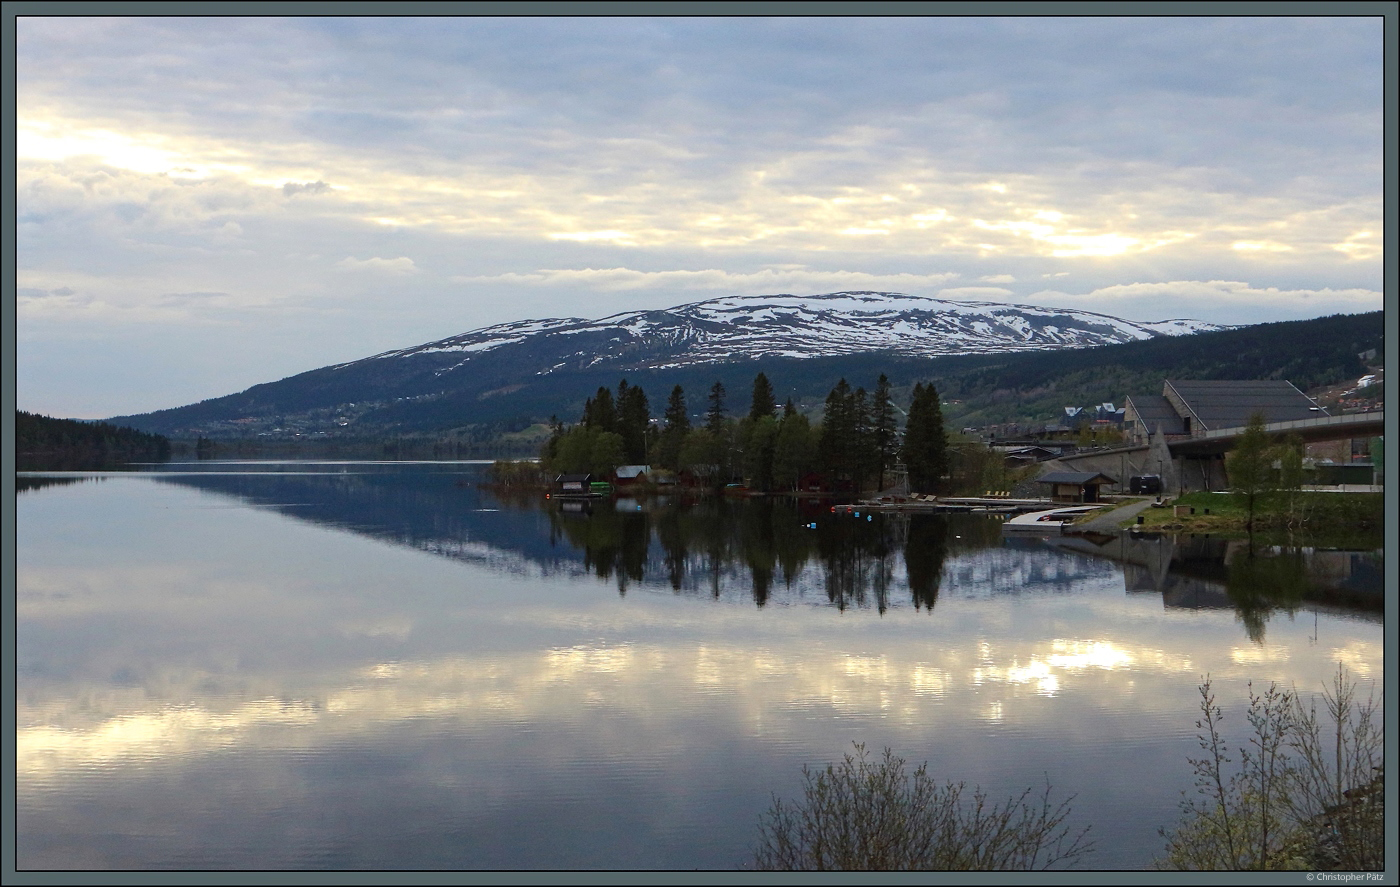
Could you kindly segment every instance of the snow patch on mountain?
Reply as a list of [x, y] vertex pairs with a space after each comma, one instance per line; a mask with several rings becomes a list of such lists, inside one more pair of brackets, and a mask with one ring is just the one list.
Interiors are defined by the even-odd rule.
[[566, 318], [521, 321], [495, 325], [422, 345], [379, 354], [366, 361], [455, 353], [463, 359], [436, 371], [439, 375], [469, 364], [474, 355], [529, 342], [543, 347], [552, 337], [589, 335], [589, 347], [572, 351], [571, 359], [538, 370], [543, 374], [567, 366], [592, 366], [612, 361], [626, 367], [667, 368], [774, 356], [810, 358], [884, 350], [917, 357], [1087, 347], [1230, 328], [1197, 320], [1175, 319], [1143, 323], [1094, 312], [1002, 303], [946, 300], [895, 293], [844, 292], [821, 295], [729, 296], [657, 310], [626, 312], [598, 319]]

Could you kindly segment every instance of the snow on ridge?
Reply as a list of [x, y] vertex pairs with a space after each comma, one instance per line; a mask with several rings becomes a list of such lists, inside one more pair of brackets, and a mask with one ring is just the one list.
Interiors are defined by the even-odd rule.
[[1191, 319], [1172, 319], [1139, 324], [1143, 328], [1158, 334], [1172, 336], [1189, 335], [1205, 331], [1213, 331], [1236, 328], [1235, 326], [1218, 324]]
[[505, 345], [517, 343], [539, 333], [553, 331], [570, 324], [587, 324], [591, 322], [580, 318], [556, 318], [550, 319], [515, 321], [490, 326], [412, 347], [388, 351], [358, 360], [336, 365], [331, 369], [338, 369], [367, 361], [434, 353], [483, 352]]
[[[992, 353], [1101, 345], [1230, 328], [1189, 318], [1140, 323], [1085, 310], [990, 302], [949, 300], [895, 293], [847, 291], [814, 295], [733, 295], [660, 309], [622, 312], [598, 319], [552, 318], [498, 324], [411, 348], [387, 352], [364, 360], [454, 352], [463, 356], [452, 370], [469, 362], [475, 355], [541, 335], [570, 335], [607, 332], [616, 344], [640, 342], [643, 348], [633, 359], [650, 366], [675, 366], [768, 355], [807, 357], [881, 350], [928, 356], [956, 353]], [[648, 363], [646, 355], [652, 347], [665, 347], [670, 354], [662, 364], [659, 353]], [[605, 346], [600, 348], [593, 362], [622, 357]]]

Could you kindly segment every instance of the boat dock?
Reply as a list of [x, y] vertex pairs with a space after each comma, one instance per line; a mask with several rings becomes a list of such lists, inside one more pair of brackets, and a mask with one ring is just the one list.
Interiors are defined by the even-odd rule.
[[905, 512], [921, 513], [930, 512], [965, 512], [1014, 514], [1048, 509], [1060, 504], [1044, 498], [1027, 499], [992, 496], [972, 497], [914, 497], [866, 500], [856, 504], [836, 506], [836, 511]]

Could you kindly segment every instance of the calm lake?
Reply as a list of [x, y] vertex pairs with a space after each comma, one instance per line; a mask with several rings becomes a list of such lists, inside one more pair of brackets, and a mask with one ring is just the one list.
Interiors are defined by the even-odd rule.
[[1265, 570], [1243, 570], [1240, 546], [1209, 538], [1007, 539], [995, 517], [832, 513], [826, 503], [775, 500], [545, 502], [539, 495], [504, 500], [476, 487], [487, 466], [471, 463], [169, 463], [142, 473], [21, 475], [17, 497], [17, 864], [20, 869], [735, 869], [749, 864], [760, 818], [774, 797], [799, 797], [803, 766], [837, 761], [859, 741], [1002, 797], [1050, 782], [1056, 799], [1074, 794], [1072, 823], [1092, 826], [1094, 869], [1147, 867], [1192, 783], [1199, 681], [1210, 674], [1231, 735], [1243, 741], [1249, 681], [1319, 692], [1341, 663], [1379, 696], [1384, 661], [1381, 551], [1267, 550]]

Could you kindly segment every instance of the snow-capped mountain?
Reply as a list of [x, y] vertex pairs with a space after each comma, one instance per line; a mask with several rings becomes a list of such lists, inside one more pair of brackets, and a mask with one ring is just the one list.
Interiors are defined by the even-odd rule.
[[982, 302], [955, 301], [880, 292], [844, 292], [821, 295], [732, 296], [687, 304], [663, 310], [630, 312], [592, 320], [577, 318], [520, 321], [487, 327], [427, 344], [380, 354], [365, 360], [384, 360], [431, 355], [457, 357], [437, 369], [438, 376], [469, 365], [479, 354], [506, 347], [549, 343], [556, 360], [535, 369], [536, 374], [616, 363], [620, 369], [665, 368], [767, 357], [811, 358], [884, 350], [917, 357], [1088, 347], [1229, 328], [1221, 325], [1183, 319], [1142, 323], [1087, 311]]
[[889, 293], [843, 292], [823, 295], [731, 296], [659, 310], [623, 313], [595, 320], [576, 318], [526, 320], [487, 327], [429, 343], [317, 369], [196, 404], [118, 420], [144, 430], [177, 435], [285, 436], [370, 433], [375, 429], [419, 429], [468, 424], [490, 415], [547, 415], [573, 411], [572, 402], [605, 381], [611, 385], [624, 374], [677, 377], [704, 373], [706, 388], [715, 377], [739, 366], [736, 385], [755, 359], [804, 364], [814, 358], [856, 359], [878, 353], [900, 359], [1087, 348], [1226, 328], [1189, 319], [1139, 323], [1093, 312], [996, 303], [951, 301]]

